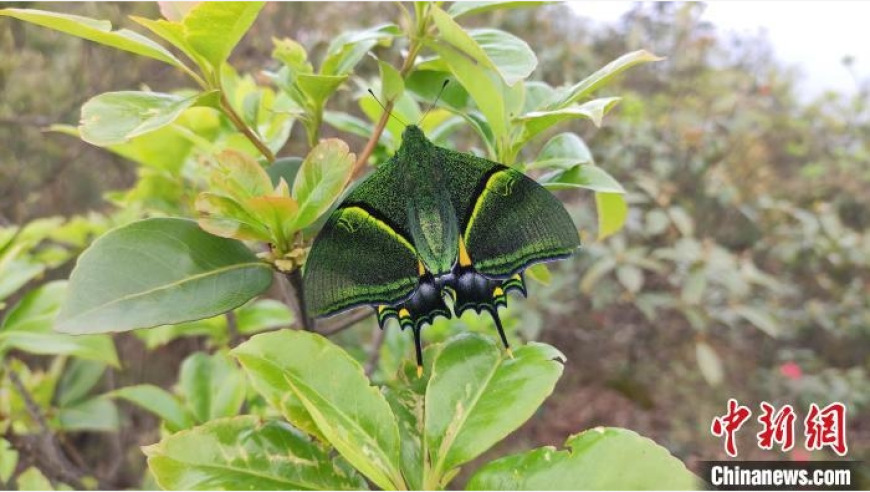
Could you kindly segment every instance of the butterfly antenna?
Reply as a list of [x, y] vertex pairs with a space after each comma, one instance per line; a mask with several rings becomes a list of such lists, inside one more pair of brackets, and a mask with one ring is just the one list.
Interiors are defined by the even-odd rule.
[[504, 331], [500, 318], [497, 311], [497, 307], [493, 307], [492, 309], [488, 309], [495, 323], [502, 342], [508, 355], [513, 359], [513, 354]]
[[403, 124], [404, 126], [408, 126], [407, 123], [387, 109], [384, 104], [380, 101], [374, 93], [370, 87], [368, 91], [374, 99], [383, 110], [385, 112], [391, 117], [395, 119], [399, 122]]
[[449, 79], [445, 79], [434, 101], [430, 104], [428, 108], [422, 116], [418, 124], [422, 122], [429, 113], [435, 106], [440, 99], [444, 90], [449, 82]]
[[412, 329], [414, 337], [416, 355], [417, 365], [417, 376], [418, 378], [422, 377], [423, 373], [423, 361], [421, 339], [420, 328], [414, 327]]

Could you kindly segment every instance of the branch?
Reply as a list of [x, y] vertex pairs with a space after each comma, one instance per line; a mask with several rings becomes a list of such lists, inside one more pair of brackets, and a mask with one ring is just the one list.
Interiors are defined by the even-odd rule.
[[238, 328], [238, 322], [237, 317], [235, 311], [229, 311], [224, 314], [227, 324], [227, 329], [229, 337], [228, 343], [230, 347], [235, 347], [240, 344], [243, 340]]
[[318, 333], [328, 337], [341, 332], [353, 326], [357, 323], [366, 319], [371, 316], [374, 312], [368, 309], [360, 309], [336, 321], [333, 325], [318, 331]]
[[304, 287], [301, 273], [301, 269], [297, 268], [291, 272], [286, 274], [285, 275], [290, 284], [293, 289], [294, 299], [297, 309], [298, 314], [304, 330], [306, 331], [315, 332], [315, 321], [308, 315], [307, 308], [304, 301]]
[[353, 166], [351, 176], [351, 181], [358, 178], [367, 164], [370, 157], [376, 147], [380, 137], [384, 130], [395, 102], [391, 100], [384, 105], [384, 110], [371, 136]]
[[241, 118], [232, 106], [223, 91], [221, 91], [220, 102], [221, 108], [233, 124], [260, 152], [271, 165], [275, 160], [275, 155], [254, 132]]
[[380, 356], [381, 348], [385, 341], [385, 329], [376, 326], [373, 342], [369, 350], [369, 357], [365, 365], [365, 374], [368, 378], [371, 376], [378, 364]]
[[10, 367], [8, 363], [4, 362], [3, 367], [14, 387], [24, 401], [26, 409], [31, 419], [35, 421], [39, 429], [39, 433], [36, 437], [36, 441], [39, 447], [39, 452], [35, 458], [44, 460], [41, 470], [47, 474], [51, 474], [56, 481], [63, 482], [78, 490], [82, 490], [85, 488], [80, 479], [85, 473], [71, 462], [64, 453], [57, 438], [50, 428], [48, 423], [40, 408], [15, 371]]
[[[376, 147], [379, 140], [386, 126], [395, 102], [394, 100], [387, 100], [384, 105], [384, 110], [373, 132], [352, 168], [351, 180], [357, 179], [367, 164], [368, 160]], [[419, 19], [416, 34], [411, 36], [411, 41], [408, 54], [404, 61], [400, 70], [400, 74], [404, 80], [412, 70], [417, 56], [422, 48], [421, 40], [425, 33], [427, 26], [428, 14]]]

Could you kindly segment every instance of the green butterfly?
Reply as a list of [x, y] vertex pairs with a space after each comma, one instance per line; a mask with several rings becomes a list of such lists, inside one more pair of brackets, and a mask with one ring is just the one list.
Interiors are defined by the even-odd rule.
[[496, 309], [507, 304], [506, 295], [512, 289], [526, 295], [522, 271], [533, 263], [566, 258], [581, 246], [577, 231], [564, 206], [542, 186], [515, 169], [475, 156], [439, 147], [428, 140], [418, 126], [408, 125], [404, 131], [399, 151], [351, 192], [329, 218], [312, 245], [304, 273], [305, 303], [314, 316], [328, 316], [364, 304], [375, 306], [382, 330], [387, 319], [397, 318], [402, 329], [412, 328], [419, 373], [422, 369], [421, 328], [439, 316], [452, 316], [443, 295], [451, 296], [456, 317], [470, 309], [491, 314], [507, 352], [511, 352]]

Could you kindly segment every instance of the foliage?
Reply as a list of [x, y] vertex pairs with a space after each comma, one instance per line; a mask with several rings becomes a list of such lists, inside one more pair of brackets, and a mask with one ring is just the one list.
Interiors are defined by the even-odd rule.
[[[432, 101], [443, 80], [456, 79], [423, 128], [448, 146], [464, 120], [476, 132], [485, 154], [496, 161], [541, 173], [546, 186], [584, 188], [596, 192], [601, 238], [620, 230], [625, 220], [624, 189], [603, 169], [595, 166], [584, 143], [566, 133], [545, 142], [537, 160], [519, 161], [523, 149], [560, 122], [581, 118], [600, 126], [619, 98], [591, 96], [625, 68], [660, 59], [642, 50], [620, 57], [574, 86], [559, 88], [528, 79], [539, 62], [527, 43], [502, 29], [464, 29], [455, 18], [522, 6], [511, 2], [445, 10], [435, 3], [415, 3], [413, 15], [400, 6], [401, 21], [341, 35], [330, 43], [315, 71], [312, 53], [299, 41], [275, 38], [272, 55], [278, 68], [266, 72], [266, 81], [238, 73], [227, 61], [264, 6], [260, 3], [204, 3], [163, 8], [165, 18], [131, 17], [149, 33], [113, 29], [110, 23], [80, 16], [16, 8], [2, 9], [1, 14], [161, 62], [182, 72], [194, 87], [167, 92], [147, 90], [104, 92], [83, 103], [79, 127], [58, 125], [53, 128], [138, 163], [138, 180], [130, 190], [108, 195], [120, 207], [118, 226], [105, 231], [78, 259], [67, 282], [48, 283], [26, 294], [3, 320], [0, 349], [59, 356], [43, 382], [17, 359], [5, 366], [25, 411], [38, 428], [50, 401], [58, 401], [60, 430], [85, 430], [87, 417], [102, 419], [104, 431], [114, 429], [115, 400], [136, 405], [160, 418], [164, 439], [145, 450], [154, 480], [165, 488], [363, 488], [367, 480], [382, 489], [446, 488], [460, 469], [527, 421], [550, 394], [563, 370], [564, 356], [549, 345], [530, 343], [506, 359], [491, 338], [469, 333], [428, 348], [432, 361], [422, 378], [409, 377], [409, 367], [400, 363], [395, 377], [382, 370], [383, 386], [373, 386], [360, 362], [314, 330], [304, 310], [298, 279], [308, 248], [325, 216], [370, 162], [397, 148], [402, 127], [390, 120], [421, 121], [421, 102]], [[108, 333], [153, 327], [157, 331], [139, 336], [152, 348], [180, 336], [207, 334], [215, 347], [228, 346], [247, 374], [254, 396], [238, 367], [223, 353], [193, 353], [183, 363], [173, 392], [151, 384], [132, 384], [87, 400], [106, 367], [120, 365]], [[407, 43], [407, 54], [398, 68], [387, 59], [377, 59], [382, 108], [361, 94], [358, 102], [371, 124], [341, 111], [324, 111], [328, 100], [350, 80], [367, 83], [354, 72], [367, 56], [396, 42]], [[271, 286], [274, 272], [280, 288], [294, 296], [297, 316], [268, 309], [268, 299], [254, 300]], [[324, 123], [370, 140], [358, 158], [341, 138], [319, 139]], [[278, 158], [297, 120], [304, 127], [308, 148], [306, 154]], [[683, 482], [648, 480], [644, 487], [690, 487], [692, 475], [680, 464], [668, 478], [683, 477]], [[8, 288], [13, 292], [40, 272], [44, 264], [37, 262]], [[669, 454], [650, 442], [621, 443], [628, 450]], [[249, 334], [285, 326], [295, 318], [304, 330], [285, 330], [259, 335], [239, 344]], [[620, 456], [603, 457], [613, 471], [606, 475], [620, 485]], [[36, 468], [16, 475], [18, 486], [38, 480]], [[537, 267], [531, 275], [547, 280], [547, 268]], [[73, 359], [58, 382], [66, 356]]]
[[[565, 433], [626, 420], [625, 409], [654, 408], [655, 420], [633, 412], [627, 424], [657, 438], [678, 456], [716, 458], [714, 440], [701, 438], [728, 392], [797, 406], [835, 399], [848, 403], [851, 422], [866, 422], [870, 388], [864, 351], [870, 327], [867, 194], [868, 86], [861, 86], [853, 99], [832, 95], [807, 104], [796, 96], [794, 80], [764, 52], [764, 43], [725, 44], [694, 5], [640, 6], [611, 29], [588, 29], [563, 8], [505, 1], [373, 8], [355, 5], [165, 4], [158, 19], [152, 6], [64, 6], [64, 11], [114, 18], [133, 13], [133, 31], [88, 17], [24, 9], [4, 9], [0, 14], [85, 39], [84, 43], [3, 21], [0, 116], [17, 114], [17, 107], [35, 108], [46, 117], [0, 131], [11, 160], [0, 186], [12, 198], [0, 208], [0, 415], [9, 416], [0, 426], [0, 485], [10, 488], [63, 488], [79, 477], [83, 487], [250, 488], [586, 488], [693, 488], [695, 480], [667, 450], [623, 428], [593, 428], [565, 439]], [[575, 262], [528, 270], [533, 294], [502, 314], [509, 337], [528, 341], [507, 360], [493, 342], [490, 321], [472, 314], [425, 328], [427, 370], [416, 378], [408, 335], [390, 327], [382, 333], [359, 314], [314, 323], [299, 309], [295, 280], [324, 218], [351, 186], [399, 146], [404, 123], [417, 122], [436, 144], [479, 154], [523, 170], [563, 198], [581, 229], [585, 250]], [[142, 473], [141, 453], [104, 445], [119, 426], [155, 420], [159, 423], [145, 450], [150, 472]], [[56, 468], [38, 459], [55, 451], [47, 443], [28, 453], [21, 439], [50, 435], [88, 450], [81, 460]], [[539, 427], [559, 430], [546, 447], [508, 436], [522, 425]], [[102, 214], [31, 220], [42, 215], [98, 207], [107, 188]], [[602, 387], [621, 396], [616, 404], [579, 391]], [[27, 195], [24, 190], [42, 175], [53, 184]], [[803, 374], [783, 377], [783, 364], [798, 364]], [[102, 464], [125, 462], [123, 480]], [[140, 376], [143, 344], [150, 376]], [[156, 326], [112, 337], [104, 333]], [[55, 326], [87, 335], [52, 333]], [[387, 111], [367, 93], [371, 87]]]

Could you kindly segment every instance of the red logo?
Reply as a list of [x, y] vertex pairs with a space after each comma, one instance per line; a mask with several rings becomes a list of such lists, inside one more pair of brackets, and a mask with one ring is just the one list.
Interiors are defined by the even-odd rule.
[[[848, 449], [846, 438], [846, 409], [844, 404], [835, 401], [823, 408], [814, 403], [810, 405], [804, 424], [806, 438], [804, 447], [807, 451], [820, 450], [828, 447], [840, 456], [846, 456]], [[759, 448], [769, 450], [776, 445], [784, 452], [792, 450], [795, 445], [795, 425], [797, 415], [792, 405], [785, 405], [778, 409], [767, 402], [761, 402], [760, 406], [761, 412], [757, 419], [762, 428], [756, 435]], [[728, 402], [726, 414], [713, 418], [711, 425], [711, 432], [714, 436], [724, 438], [724, 450], [729, 457], [737, 457], [736, 434], [752, 415], [752, 411], [732, 398]]]
[[820, 450], [829, 445], [839, 456], [845, 456], [848, 448], [846, 442], [845, 430], [846, 424], [846, 407], [841, 403], [835, 402], [821, 409], [815, 403], [811, 404], [805, 423], [806, 446], [807, 450]]
[[757, 435], [758, 444], [759, 448], [768, 450], [772, 449], [774, 443], [779, 443], [782, 451], [790, 451], [794, 446], [795, 438], [794, 425], [796, 418], [795, 411], [791, 405], [785, 405], [779, 411], [775, 411], [775, 407], [766, 402], [760, 404], [763, 413], [757, 418], [758, 422], [762, 424], [763, 428]]
[[711, 431], [714, 436], [725, 437], [725, 450], [728, 455], [732, 457], [737, 457], [737, 452], [735, 438], [736, 433], [750, 417], [752, 413], [749, 408], [738, 404], [734, 398], [728, 400], [728, 414], [713, 419], [711, 427]]

